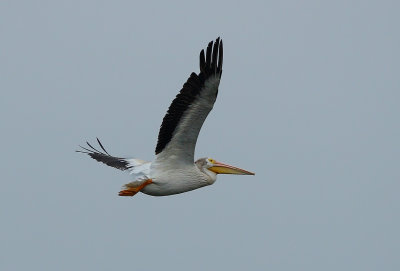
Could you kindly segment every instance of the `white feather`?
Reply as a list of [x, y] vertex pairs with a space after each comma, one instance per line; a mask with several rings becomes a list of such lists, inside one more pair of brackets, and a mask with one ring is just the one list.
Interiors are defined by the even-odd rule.
[[132, 179], [136, 181], [140, 181], [150, 179], [150, 170], [151, 162], [146, 161], [138, 159], [127, 159], [128, 162], [130, 167], [129, 169], [129, 173], [132, 177]]

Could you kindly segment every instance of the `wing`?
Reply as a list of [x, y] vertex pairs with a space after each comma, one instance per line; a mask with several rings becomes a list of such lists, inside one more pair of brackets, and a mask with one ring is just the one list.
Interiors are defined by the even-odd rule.
[[193, 163], [195, 147], [199, 132], [207, 116], [213, 107], [218, 93], [218, 88], [222, 72], [223, 54], [223, 47], [222, 40], [218, 39], [214, 42], [210, 42], [206, 50], [206, 55], [203, 49], [200, 54], [200, 74], [192, 73], [180, 92], [173, 101], [168, 110], [162, 122], [155, 151], [157, 156], [156, 161], [167, 159], [170, 162], [175, 159], [179, 162], [186, 162]]
[[124, 158], [116, 157], [109, 155], [98, 138], [97, 137], [97, 141], [103, 152], [98, 150], [91, 145], [90, 143], [86, 142], [89, 148], [84, 147], [80, 146], [83, 150], [77, 150], [76, 152], [84, 153], [89, 155], [92, 158], [109, 166], [122, 170], [126, 170], [130, 169], [134, 166], [131, 161], [132, 160], [137, 160], [135, 159], [128, 159]]

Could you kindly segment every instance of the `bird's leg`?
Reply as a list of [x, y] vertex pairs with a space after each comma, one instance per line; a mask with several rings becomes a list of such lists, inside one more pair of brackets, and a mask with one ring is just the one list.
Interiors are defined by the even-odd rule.
[[125, 186], [126, 189], [119, 192], [119, 196], [133, 196], [140, 191], [147, 185], [152, 183], [152, 179], [148, 179], [142, 182], [135, 182], [127, 184]]

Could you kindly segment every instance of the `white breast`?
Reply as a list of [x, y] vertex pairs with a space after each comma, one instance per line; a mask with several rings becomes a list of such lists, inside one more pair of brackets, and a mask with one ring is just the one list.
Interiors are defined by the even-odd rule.
[[182, 165], [181, 167], [170, 169], [166, 168], [165, 165], [161, 166], [156, 166], [158, 165], [152, 163], [150, 171], [150, 176], [153, 181], [153, 183], [146, 186], [141, 192], [149, 195], [158, 196], [162, 196], [176, 194], [185, 192], [193, 190], [210, 184], [209, 177], [200, 171], [194, 164], [190, 165]]

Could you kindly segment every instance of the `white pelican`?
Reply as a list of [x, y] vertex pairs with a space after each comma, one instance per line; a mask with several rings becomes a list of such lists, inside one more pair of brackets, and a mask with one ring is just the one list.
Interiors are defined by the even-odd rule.
[[109, 166], [128, 171], [133, 176], [133, 181], [125, 185], [119, 193], [120, 196], [133, 196], [139, 192], [154, 196], [163, 196], [181, 193], [189, 191], [213, 184], [216, 180], [217, 174], [231, 174], [254, 175], [254, 173], [219, 162], [211, 158], [202, 158], [194, 162], [194, 154], [197, 138], [202, 125], [213, 106], [217, 97], [222, 70], [223, 56], [223, 44], [218, 37], [215, 42], [210, 41], [205, 54], [203, 49], [200, 54], [200, 74], [192, 73], [180, 92], [172, 102], [162, 122], [158, 137], [154, 160], [149, 162], [138, 159], [120, 158], [109, 155], [98, 138], [98, 143], [103, 151], [99, 151], [87, 142], [89, 148], [82, 147], [78, 152], [86, 153], [94, 159]]

